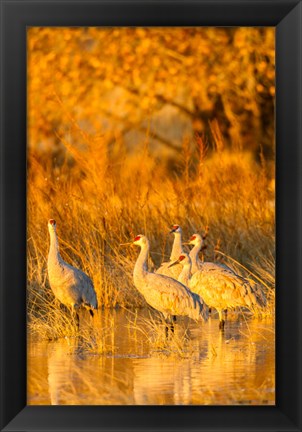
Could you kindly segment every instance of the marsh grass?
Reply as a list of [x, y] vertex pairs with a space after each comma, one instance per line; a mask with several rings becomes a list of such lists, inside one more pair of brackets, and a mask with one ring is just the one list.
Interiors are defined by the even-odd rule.
[[28, 309], [28, 331], [31, 336], [37, 337], [49, 340], [53, 340], [66, 337], [74, 337], [78, 335], [77, 324], [74, 317], [69, 310], [62, 305], [47, 291], [44, 292], [34, 285], [28, 287], [28, 294], [27, 299]]
[[82, 353], [88, 354], [99, 355], [112, 355], [115, 353], [116, 349], [114, 338], [114, 321], [113, 319], [105, 324], [100, 325], [99, 322], [96, 326], [91, 319], [87, 324], [87, 320], [81, 328], [79, 332], [78, 351]]
[[177, 322], [173, 322], [174, 330], [172, 331], [170, 326], [168, 325], [160, 314], [155, 311], [149, 310], [147, 315], [141, 316], [128, 310], [128, 326], [131, 331], [135, 333], [138, 332], [142, 334], [149, 348], [151, 354], [156, 355], [160, 355], [166, 357], [174, 357], [180, 359], [189, 358], [193, 351], [191, 346], [190, 348], [190, 332], [188, 322], [180, 317], [177, 318]]
[[263, 285], [268, 293], [267, 312], [274, 314], [274, 251], [275, 243], [274, 220], [274, 173], [264, 160], [259, 164], [255, 161], [250, 153], [224, 147], [217, 122], [211, 125], [215, 150], [208, 149], [201, 137], [197, 137], [195, 142], [185, 141], [182, 149], [174, 161], [166, 159], [161, 160], [149, 150], [149, 136], [135, 152], [128, 154], [120, 137], [109, 145], [106, 137], [92, 136], [83, 131], [71, 117], [67, 115], [67, 120], [71, 124], [69, 133], [57, 132], [58, 145], [48, 152], [30, 148], [28, 154], [28, 239], [27, 243], [28, 305], [28, 320], [29, 328], [42, 336], [51, 338], [74, 334], [74, 322], [62, 309], [55, 307], [53, 295], [50, 289], [47, 276], [47, 259], [49, 244], [47, 222], [49, 218], [56, 218], [61, 256], [68, 262], [82, 269], [92, 278], [101, 308], [127, 307], [132, 309], [146, 306], [145, 301], [133, 285], [132, 274], [138, 251], [135, 247], [121, 247], [121, 243], [129, 242], [136, 234], [143, 233], [150, 239], [151, 247], [149, 266], [152, 270], [169, 257], [172, 240], [168, 233], [170, 225], [178, 222], [183, 228], [185, 241], [193, 232], [203, 232], [208, 225], [209, 231], [204, 259], [229, 263], [228, 257], [243, 265], [239, 270]]
[[[273, 373], [265, 379], [259, 387], [252, 389], [246, 389], [239, 386], [233, 388], [227, 395], [222, 393], [220, 389], [217, 390], [210, 388], [203, 390], [202, 397], [195, 393], [192, 398], [192, 404], [195, 405], [247, 405], [251, 406], [256, 405], [275, 405], [275, 377]], [[268, 392], [268, 388], [270, 388], [271, 392]]]

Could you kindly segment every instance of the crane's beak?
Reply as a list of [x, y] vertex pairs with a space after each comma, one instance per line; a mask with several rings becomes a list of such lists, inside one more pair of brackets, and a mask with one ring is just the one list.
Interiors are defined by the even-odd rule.
[[172, 263], [167, 267], [169, 268], [177, 264], [179, 264], [179, 262], [181, 261], [177, 260], [176, 261]]
[[186, 245], [190, 245], [191, 244], [190, 241], [186, 241], [188, 242], [184, 242], [181, 244]]
[[133, 244], [132, 242], [129, 242], [121, 244], [119, 246], [134, 245]]
[[175, 232], [175, 230], [171, 229], [173, 230], [169, 231], [169, 234], [171, 234]]

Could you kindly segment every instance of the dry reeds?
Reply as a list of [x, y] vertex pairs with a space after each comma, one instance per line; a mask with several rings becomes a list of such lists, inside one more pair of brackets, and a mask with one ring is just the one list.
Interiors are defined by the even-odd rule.
[[58, 147], [50, 152], [39, 152], [33, 149], [29, 149], [28, 162], [28, 303], [29, 328], [37, 329], [39, 322], [46, 325], [40, 335], [74, 334], [74, 324], [53, 305], [53, 296], [48, 283], [46, 266], [49, 243], [46, 220], [53, 218], [57, 219], [61, 256], [68, 262], [82, 269], [93, 279], [100, 307], [140, 307], [145, 305], [145, 301], [133, 286], [132, 273], [137, 251], [131, 248], [124, 248], [119, 245], [128, 241], [137, 233], [144, 233], [150, 238], [151, 244], [150, 266], [156, 267], [169, 256], [172, 239], [168, 235], [169, 226], [175, 222], [182, 226], [185, 238], [193, 233], [202, 231], [209, 225], [208, 245], [204, 260], [216, 260], [215, 244], [223, 252], [222, 261], [228, 256], [245, 266], [252, 279], [256, 276], [269, 294], [268, 307], [273, 314], [274, 306], [274, 194], [270, 187], [273, 176], [263, 164], [258, 165], [250, 153], [224, 148], [217, 123], [212, 123], [211, 127], [217, 150], [209, 152], [204, 140], [198, 138], [195, 146], [185, 141], [182, 155], [176, 168], [172, 168], [165, 161], [161, 162], [149, 151], [145, 141], [140, 150], [126, 157], [119, 140], [109, 147], [105, 138], [94, 137], [82, 132], [78, 125], [73, 122], [68, 136], [59, 135]]

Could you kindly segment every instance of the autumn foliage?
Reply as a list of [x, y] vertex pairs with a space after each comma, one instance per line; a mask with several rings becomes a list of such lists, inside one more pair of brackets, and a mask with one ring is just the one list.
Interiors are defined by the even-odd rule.
[[[122, 136], [134, 130], [144, 133], [148, 128], [147, 120], [160, 113], [168, 105], [191, 123], [189, 133], [209, 133], [209, 121], [216, 119], [227, 142], [244, 149], [253, 149], [257, 154], [261, 146], [270, 157], [273, 153], [274, 139], [275, 51], [275, 33], [274, 28], [85, 28], [36, 28], [28, 30], [28, 112], [29, 144], [33, 146], [56, 142], [55, 131], [69, 129], [65, 113], [67, 112], [88, 131], [93, 134], [107, 133], [109, 140], [114, 140], [117, 134]], [[151, 127], [151, 131], [165, 144], [178, 145], [171, 138], [167, 139]]]

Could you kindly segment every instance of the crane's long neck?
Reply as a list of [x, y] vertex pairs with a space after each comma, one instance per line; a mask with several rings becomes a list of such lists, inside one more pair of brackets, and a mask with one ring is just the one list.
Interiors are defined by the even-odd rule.
[[149, 250], [149, 242], [146, 242], [148, 243], [142, 245], [141, 248], [140, 253], [137, 259], [134, 269], [134, 278], [139, 277], [139, 278], [143, 277], [148, 273], [147, 266], [147, 262]]
[[190, 256], [192, 263], [192, 273], [194, 274], [199, 268], [200, 261], [198, 255], [201, 249], [202, 245], [200, 244], [196, 244], [190, 252], [189, 256]]
[[184, 265], [182, 270], [178, 278], [178, 281], [182, 283], [183, 285], [188, 286], [191, 275], [191, 262], [190, 264], [186, 264]]
[[51, 229], [49, 230], [50, 238], [50, 245], [48, 259], [49, 261], [58, 262], [56, 261], [61, 261], [62, 259], [59, 252], [59, 247], [57, 235], [55, 231], [56, 230]]
[[182, 234], [177, 232], [175, 232], [174, 235], [174, 240], [170, 258], [171, 261], [176, 261], [183, 252], [182, 243]]

